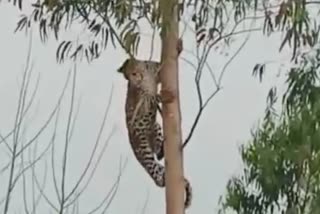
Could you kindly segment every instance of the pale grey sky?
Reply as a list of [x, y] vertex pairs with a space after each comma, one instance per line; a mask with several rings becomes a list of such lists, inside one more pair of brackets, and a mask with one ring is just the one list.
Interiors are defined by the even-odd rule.
[[[223, 79], [223, 89], [213, 100], [202, 117], [192, 140], [185, 150], [185, 174], [190, 179], [194, 193], [193, 203], [188, 213], [215, 213], [219, 197], [225, 193], [225, 185], [230, 177], [240, 171], [241, 165], [238, 151], [239, 145], [246, 142], [250, 137], [250, 130], [264, 114], [266, 96], [269, 88], [280, 80], [275, 78], [280, 63], [268, 65], [268, 72], [266, 80], [261, 84], [251, 76], [252, 68], [256, 63], [268, 60], [280, 59], [278, 54], [279, 36], [266, 38], [260, 32], [252, 35], [247, 45], [229, 67]], [[102, 199], [115, 180], [118, 172], [120, 157], [128, 157], [128, 162], [121, 180], [119, 190], [109, 209], [109, 213], [120, 214], [141, 212], [145, 199], [149, 196], [146, 213], [160, 214], [164, 213], [164, 189], [158, 189], [135, 159], [129, 145], [124, 120], [124, 105], [126, 81], [115, 71], [126, 57], [122, 51], [109, 48], [100, 58], [88, 65], [85, 61], [78, 65], [76, 94], [76, 107], [81, 96], [80, 110], [69, 151], [67, 178], [67, 190], [72, 186], [81, 173], [93, 147], [108, 100], [112, 85], [114, 85], [113, 99], [106, 126], [103, 132], [104, 140], [115, 126], [116, 130], [97, 171], [85, 194], [80, 199], [80, 213], [86, 214]], [[19, 14], [18, 10], [5, 2], [1, 2], [0, 13], [1, 38], [0, 43], [0, 96], [2, 101], [0, 115], [0, 133], [4, 135], [13, 128], [18, 95], [28, 47], [28, 39], [23, 32], [13, 34]], [[40, 43], [38, 32], [34, 31], [33, 36], [32, 58], [34, 62], [32, 89], [38, 73], [41, 74], [38, 93], [28, 116], [28, 124], [25, 134], [25, 139], [30, 139], [46, 120], [57, 102], [68, 72], [72, 67], [72, 63], [56, 64], [55, 54], [58, 43], [52, 39], [45, 45]], [[187, 134], [198, 107], [191, 67], [181, 60], [180, 65], [182, 115], [184, 138]], [[67, 97], [63, 100], [56, 144], [57, 153], [55, 157], [57, 170], [60, 175], [61, 159], [64, 136], [71, 89], [68, 86]], [[217, 75], [229, 58], [214, 52], [207, 60]], [[10, 213], [24, 213], [20, 183], [14, 193]], [[53, 187], [49, 152], [46, 156], [48, 167], [47, 185], [44, 191], [57, 206], [57, 200]], [[39, 153], [48, 144], [52, 134], [53, 122], [39, 140]], [[146, 59], [149, 55], [149, 36], [141, 43], [140, 56]], [[0, 200], [4, 196], [7, 186], [7, 170], [0, 178]], [[0, 145], [1, 158], [0, 163], [1, 169], [7, 162], [6, 149], [4, 145]], [[38, 213], [48, 213], [49, 205], [42, 199]], [[192, 50], [193, 44], [190, 36], [186, 35], [184, 41], [185, 49]], [[45, 160], [36, 166], [36, 172], [41, 181]], [[204, 90], [214, 89], [210, 78], [205, 78], [203, 85]], [[77, 31], [67, 33], [62, 38], [75, 38]], [[240, 45], [239, 41], [230, 48], [231, 53]], [[182, 56], [189, 59], [190, 55], [183, 51]], [[156, 49], [159, 53], [159, 45]]]

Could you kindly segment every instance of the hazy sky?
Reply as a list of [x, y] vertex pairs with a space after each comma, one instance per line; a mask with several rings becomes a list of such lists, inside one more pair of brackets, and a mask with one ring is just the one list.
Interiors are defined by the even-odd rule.
[[[81, 214], [93, 209], [103, 198], [111, 187], [117, 176], [121, 157], [124, 159], [128, 156], [128, 163], [121, 178], [119, 190], [108, 211], [113, 214], [140, 213], [146, 200], [149, 196], [146, 213], [160, 214], [164, 212], [164, 190], [157, 187], [134, 158], [128, 141], [124, 118], [124, 104], [126, 83], [122, 76], [116, 73], [116, 70], [126, 58], [123, 51], [110, 48], [99, 58], [89, 65], [85, 61], [77, 66], [77, 77], [75, 103], [76, 110], [80, 106], [69, 151], [66, 188], [68, 192], [83, 170], [93, 148], [113, 84], [113, 95], [111, 107], [102, 136], [103, 142], [115, 127], [115, 131], [93, 179], [79, 202]], [[267, 60], [280, 59], [278, 54], [279, 36], [265, 38], [260, 32], [252, 35], [244, 49], [228, 68], [223, 79], [223, 89], [213, 100], [202, 117], [192, 140], [185, 150], [185, 175], [190, 179], [194, 193], [193, 203], [188, 213], [215, 213], [219, 197], [225, 193], [225, 186], [230, 177], [240, 171], [241, 165], [238, 148], [250, 138], [250, 130], [264, 114], [266, 96], [269, 88], [280, 81], [275, 77], [279, 67], [279, 63], [269, 65], [267, 78], [262, 84], [250, 75], [255, 64]], [[5, 2], [1, 2], [0, 13], [1, 38], [0, 43], [0, 62], [2, 68], [0, 72], [0, 96], [2, 101], [0, 115], [0, 133], [5, 136], [13, 127], [23, 69], [25, 64], [29, 39], [23, 33], [13, 34], [19, 15], [18, 10]], [[27, 117], [25, 134], [21, 141], [25, 142], [33, 136], [46, 121], [57, 102], [69, 71], [72, 67], [72, 63], [56, 64], [55, 54], [58, 43], [51, 38], [46, 45], [40, 43], [38, 34], [36, 30], [33, 34], [32, 59], [34, 64], [30, 88], [31, 92], [40, 73], [39, 88], [34, 102]], [[180, 66], [183, 133], [184, 138], [188, 133], [198, 107], [197, 99], [193, 81], [193, 69], [181, 59]], [[60, 175], [62, 162], [62, 150], [65, 140], [67, 114], [69, 110], [71, 91], [69, 86], [62, 104], [55, 145], [56, 150], [55, 161], [57, 174]], [[47, 184], [44, 191], [57, 207], [58, 202], [53, 186], [51, 168], [51, 150], [36, 167], [36, 174], [42, 182], [45, 162], [48, 166]], [[242, 39], [232, 45], [229, 57], [221, 55], [216, 50], [207, 60], [217, 76], [231, 55], [244, 39]], [[10, 213], [23, 213], [21, 180], [13, 194]], [[47, 129], [39, 139], [38, 154], [48, 145], [53, 133], [54, 118]], [[146, 37], [140, 48], [139, 56], [146, 59], [149, 55], [149, 42], [151, 33], [147, 32]], [[0, 193], [1, 200], [7, 188], [8, 170], [0, 178]], [[8, 159], [6, 148], [3, 143], [0, 147], [0, 164], [1, 168], [6, 164]], [[209, 92], [215, 89], [208, 75], [203, 82], [203, 89]], [[194, 51], [192, 38], [187, 35], [184, 40], [185, 50]], [[49, 206], [43, 198], [39, 207], [39, 213], [48, 213]], [[62, 38], [74, 38], [80, 30], [66, 33]], [[191, 55], [184, 51], [182, 57], [190, 59]], [[155, 59], [159, 56], [159, 44], [156, 48]], [[102, 141], [97, 152], [102, 150]], [[29, 180], [28, 188], [32, 188]]]

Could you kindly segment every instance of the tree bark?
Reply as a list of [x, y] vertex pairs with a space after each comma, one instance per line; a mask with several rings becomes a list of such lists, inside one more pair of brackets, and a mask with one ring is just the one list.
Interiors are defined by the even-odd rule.
[[[179, 29], [179, 23], [177, 17], [177, 7], [173, 6], [178, 4], [176, 0], [161, 0], [160, 5], [163, 21], [161, 36], [162, 42], [162, 65], [160, 73], [161, 88], [163, 125], [163, 129], [165, 141], [164, 147], [165, 161], [165, 168], [166, 214], [184, 214], [184, 195], [185, 191], [184, 184], [183, 159], [182, 148], [181, 116], [179, 94], [178, 58], [179, 52], [178, 48], [179, 42], [178, 35]], [[171, 10], [170, 8], [175, 8]]]

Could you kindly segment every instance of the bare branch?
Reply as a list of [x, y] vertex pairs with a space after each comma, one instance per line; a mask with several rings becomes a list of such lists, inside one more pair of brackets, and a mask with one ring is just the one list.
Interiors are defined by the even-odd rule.
[[[120, 162], [120, 166], [119, 173], [116, 180], [109, 191], [108, 192], [106, 196], [98, 205], [98, 206], [89, 212], [88, 213], [88, 214], [92, 214], [99, 210], [109, 199], [108, 205], [107, 203], [106, 207], [110, 207], [109, 206], [115, 195], [118, 189], [120, 181], [121, 176], [126, 165], [126, 162], [122, 168], [121, 165], [121, 160]], [[105, 209], [106, 211], [106, 208]]]
[[41, 187], [37, 178], [34, 169], [33, 172], [33, 178], [38, 189], [41, 195], [52, 209], [53, 208], [58, 214], [59, 210], [56, 206], [55, 208], [55, 205], [49, 200], [48, 196], [44, 193], [44, 187], [45, 186]]
[[[36, 195], [35, 190], [36, 185], [34, 177], [35, 173], [35, 166], [36, 165], [32, 166], [32, 176], [31, 174], [32, 182], [32, 212], [30, 213], [34, 214], [36, 212], [37, 206], [38, 206], [40, 201], [42, 197], [42, 196], [41, 192], [36, 198], [35, 195]], [[40, 189], [42, 192], [44, 188], [47, 180], [47, 165], [45, 164], [44, 172], [45, 172], [43, 179], [42, 185], [41, 185]], [[33, 155], [33, 160], [37, 159], [36, 158], [37, 153], [37, 144], [34, 148]]]
[[[254, 24], [255, 19], [252, 20], [250, 28], [246, 30], [236, 31], [235, 30], [240, 23], [247, 19], [245, 18], [235, 24], [230, 32], [218, 38], [212, 42], [208, 40], [203, 48], [201, 56], [199, 54], [198, 47], [197, 50], [197, 54], [198, 64], [197, 66], [192, 63], [190, 63], [194, 68], [196, 67], [195, 81], [196, 89], [198, 97], [199, 105], [198, 111], [192, 125], [190, 130], [183, 144], [182, 149], [189, 143], [198, 124], [202, 114], [205, 109], [209, 103], [221, 89], [222, 79], [228, 67], [235, 58], [240, 52], [243, 48], [249, 39], [250, 33], [261, 29], [252, 28], [253, 22]], [[245, 40], [237, 50], [226, 63], [222, 69], [219, 76], [218, 81], [210, 68], [210, 67], [207, 63], [207, 59], [210, 52], [214, 45], [215, 45], [220, 41], [229, 37], [245, 33], [246, 33], [248, 34]], [[203, 71], [205, 64], [208, 69], [210, 74], [211, 75], [216, 86], [216, 88], [209, 96], [206, 100], [203, 100], [201, 89], [201, 85], [200, 82]]]
[[[12, 156], [10, 162], [10, 170], [9, 179], [8, 183], [6, 196], [5, 201], [4, 214], [7, 214], [9, 210], [9, 207], [11, 196], [12, 191], [14, 187], [14, 174], [17, 155], [18, 141], [19, 136], [20, 124], [13, 134], [13, 141]], [[21, 86], [19, 98], [15, 121], [15, 126], [16, 128], [19, 120], [21, 124], [22, 119], [20, 116], [21, 111], [23, 112], [25, 100], [26, 98], [26, 93], [28, 84], [25, 83], [28, 82], [27, 76], [28, 72], [28, 67], [31, 55], [32, 40], [31, 36], [30, 38], [28, 51], [27, 60], [27, 64], [24, 71], [22, 82], [22, 86]]]
[[[55, 143], [52, 143], [51, 152], [51, 162], [52, 176], [54, 188], [57, 198], [59, 203], [61, 203], [61, 197], [59, 193], [57, 178], [55, 170], [55, 161], [54, 157], [55, 151]], [[52, 137], [52, 141], [54, 142], [56, 138], [56, 132], [58, 124], [60, 109], [58, 109], [56, 119], [53, 133]]]
[[[23, 118], [25, 117], [33, 102], [37, 91], [38, 91], [38, 89], [40, 78], [40, 74], [39, 74], [36, 82], [34, 90], [28, 103], [23, 113], [22, 114], [21, 118]], [[17, 127], [18, 127], [22, 124], [19, 123], [17, 124], [16, 124], [14, 128], [5, 136], [2, 136], [0, 133], [0, 139], [1, 137], [0, 145], [3, 141], [4, 142], [7, 144], [6, 142], [7, 139], [16, 131]], [[8, 148], [12, 153], [12, 149], [9, 146], [8, 144], [7, 146]]]
[[67, 86], [69, 81], [71, 71], [70, 73], [69, 71], [68, 76], [65, 85], [60, 96], [56, 105], [54, 109], [50, 114], [47, 120], [44, 124], [34, 136], [31, 140], [30, 140], [22, 147], [20, 151], [17, 152], [17, 156], [18, 156], [27, 148], [39, 137], [49, 124], [51, 121], [53, 117], [56, 113], [59, 107], [65, 92]]
[[114, 129], [112, 129], [108, 137], [105, 142], [101, 151], [98, 157], [98, 159], [86, 183], [85, 183], [83, 188], [75, 195], [73, 200], [68, 204], [64, 205], [67, 207], [71, 205], [85, 190], [91, 181], [96, 170], [106, 149], [109, 144], [109, 142], [114, 133]]
[[[107, 106], [103, 119], [102, 124], [100, 127], [99, 133], [98, 133], [96, 141], [92, 152], [91, 153], [89, 160], [85, 168], [77, 182], [71, 191], [66, 198], [66, 200], [68, 200], [78, 187], [82, 181], [86, 174], [91, 164], [95, 153], [99, 143], [105, 124], [110, 109], [112, 98], [113, 90], [113, 86], [112, 86], [110, 95], [108, 101]], [[110, 138], [107, 139], [106, 143], [110, 141], [109, 140]], [[108, 136], [111, 137], [111, 136], [112, 135]], [[113, 133], [112, 131], [111, 133]], [[80, 197], [80, 194], [79, 195]]]
[[[113, 200], [114, 199], [118, 189], [117, 187], [113, 192], [110, 198], [103, 211], [102, 210], [102, 214], [106, 213], [107, 210], [111, 204]], [[120, 157], [120, 162], [119, 167], [122, 170], [119, 170], [119, 172], [120, 176], [121, 174], [123, 170], [126, 166], [127, 162], [127, 157], [123, 165], [122, 167], [122, 163], [121, 159], [122, 160]], [[118, 176], [119, 179], [121, 177], [119, 176]]]
[[76, 66], [74, 66], [73, 73], [73, 77], [71, 99], [70, 107], [67, 124], [67, 127], [65, 135], [65, 142], [63, 158], [62, 172], [61, 185], [61, 198], [59, 214], [63, 214], [65, 202], [65, 185], [66, 177], [67, 159], [68, 155], [69, 139], [70, 134], [69, 134], [72, 117], [74, 100], [76, 83]]

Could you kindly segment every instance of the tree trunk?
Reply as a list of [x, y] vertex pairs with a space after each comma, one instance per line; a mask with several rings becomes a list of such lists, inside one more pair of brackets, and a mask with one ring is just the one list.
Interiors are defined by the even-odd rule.
[[[165, 140], [164, 149], [165, 159], [166, 209], [166, 214], [184, 214], [184, 179], [183, 166], [182, 143], [181, 121], [181, 117], [179, 95], [178, 61], [179, 50], [177, 49], [179, 43], [178, 38], [178, 32], [177, 7], [173, 7], [173, 5], [177, 5], [177, 0], [160, 0], [160, 9], [162, 13], [163, 23], [161, 35], [162, 43], [162, 65], [160, 73], [161, 89], [161, 95], [163, 103], [163, 129]], [[175, 8], [172, 10], [168, 9], [170, 8]]]

